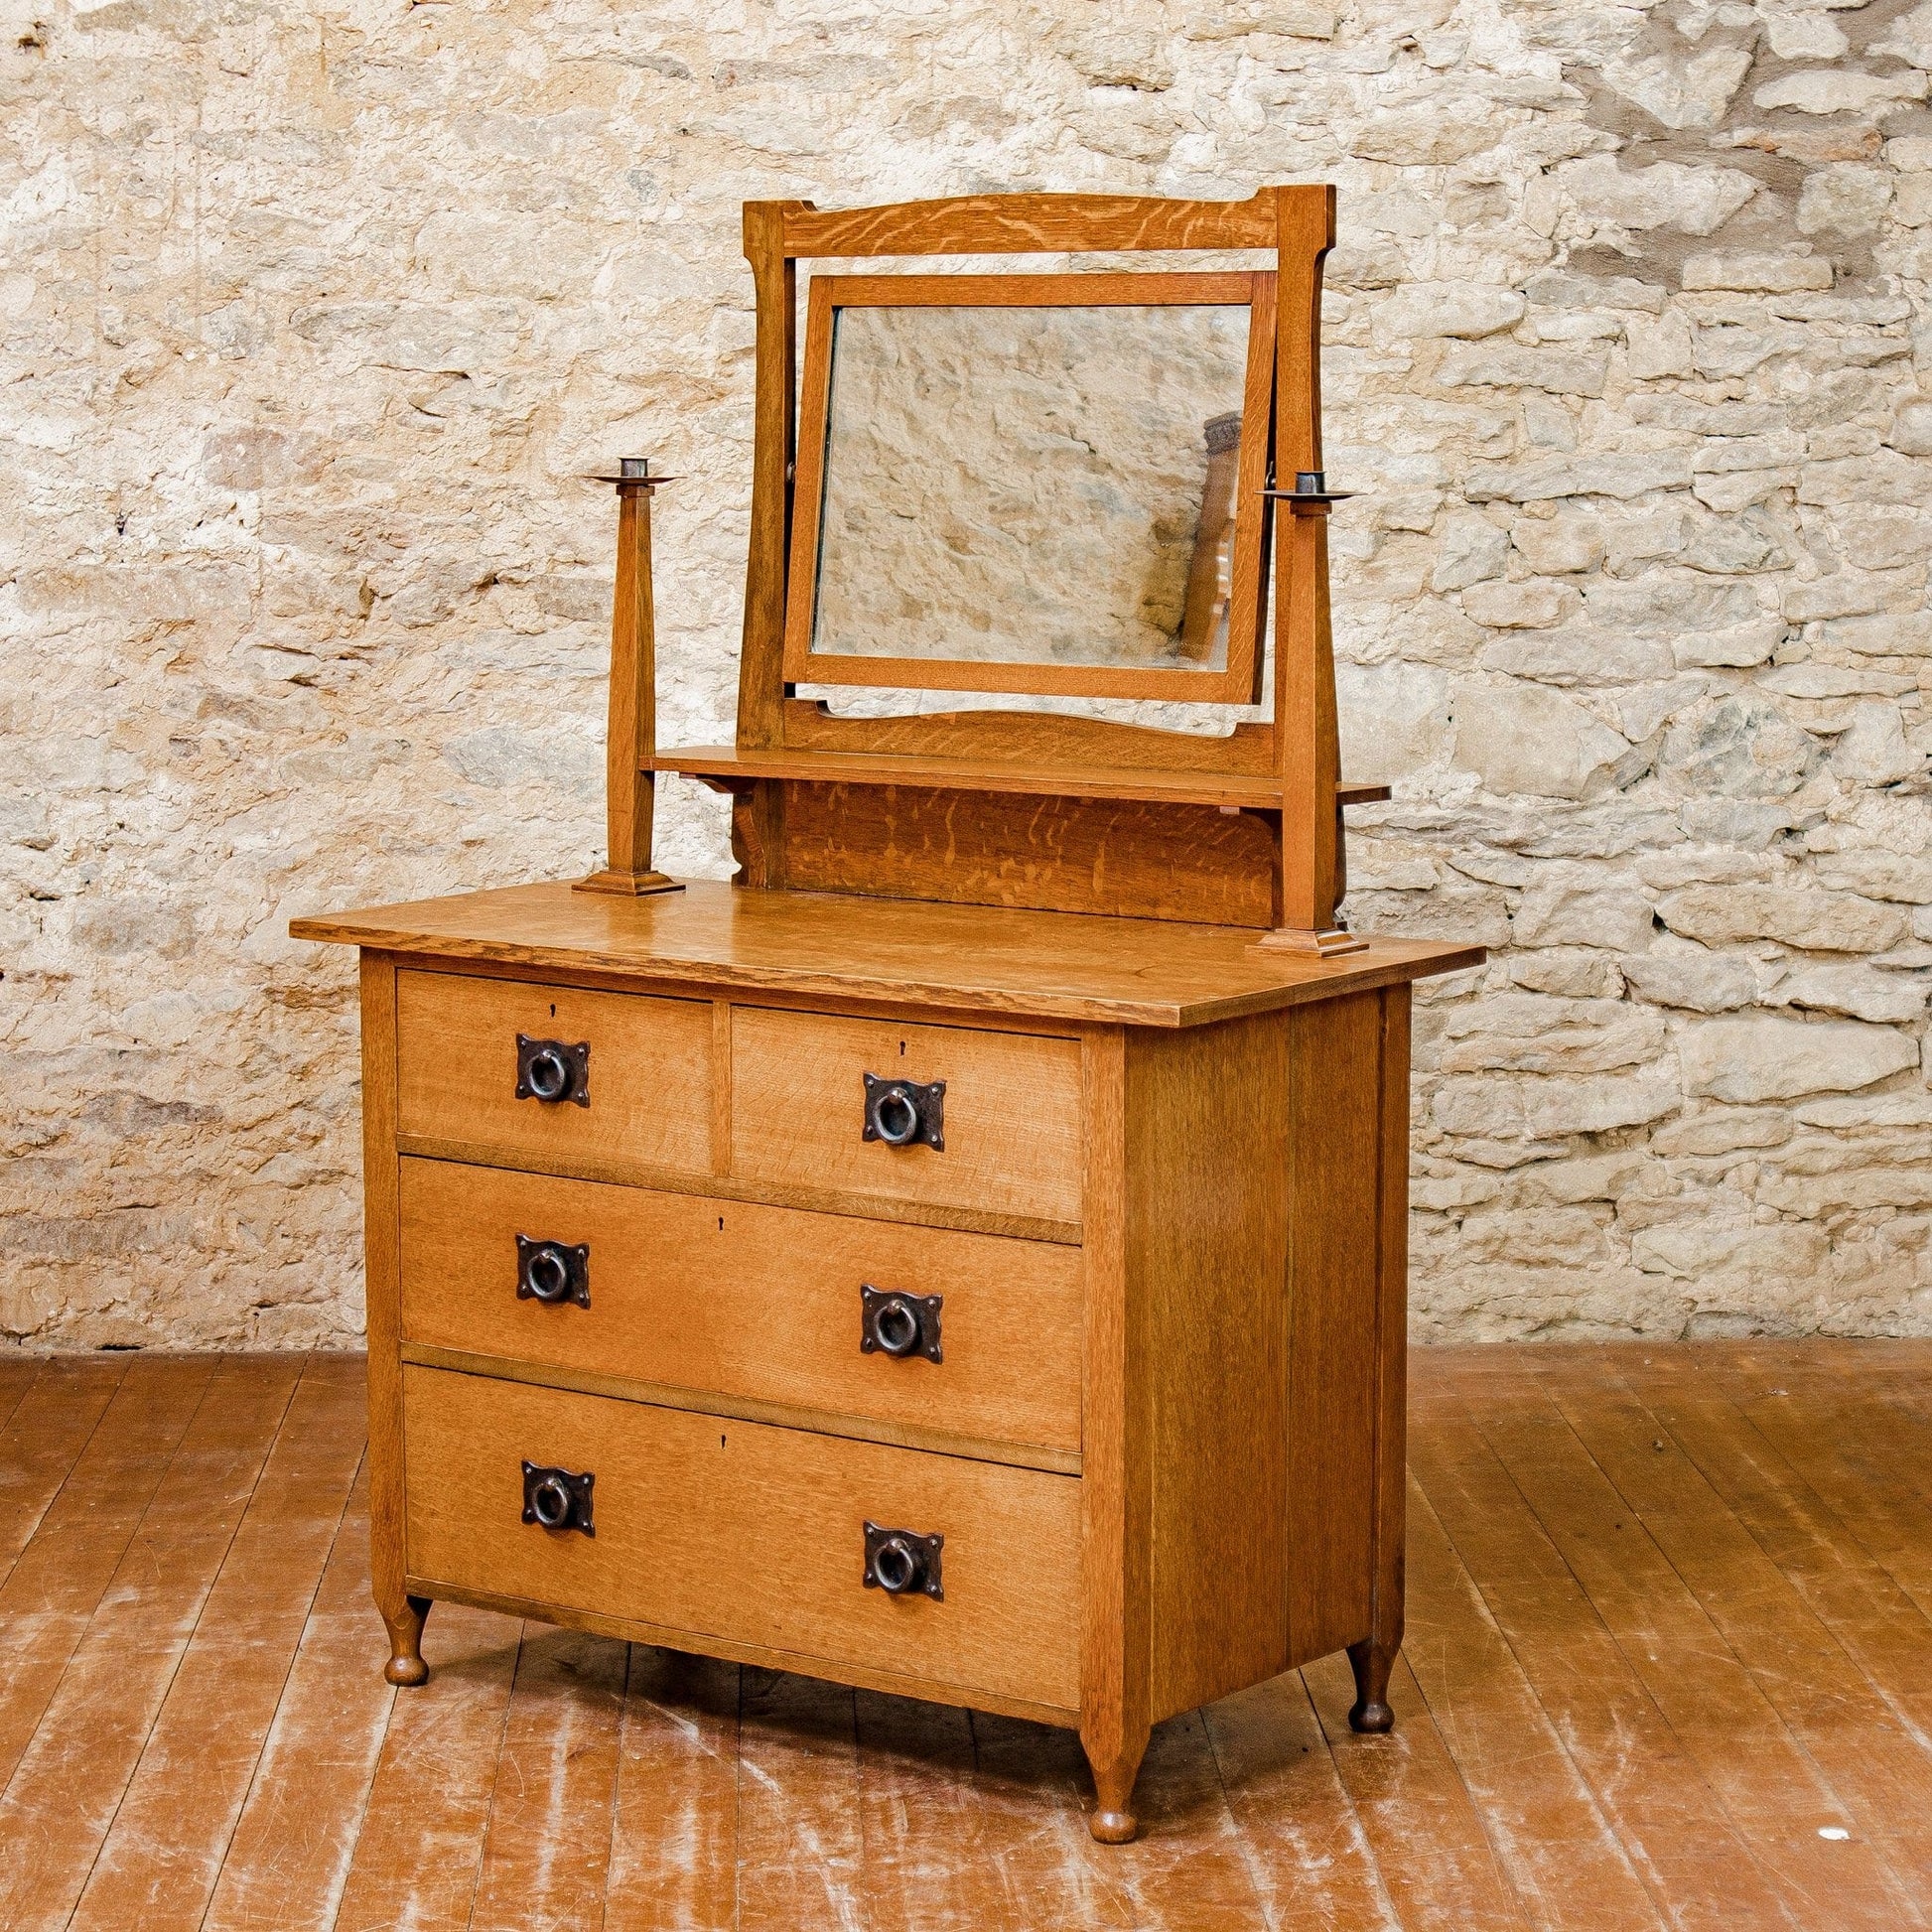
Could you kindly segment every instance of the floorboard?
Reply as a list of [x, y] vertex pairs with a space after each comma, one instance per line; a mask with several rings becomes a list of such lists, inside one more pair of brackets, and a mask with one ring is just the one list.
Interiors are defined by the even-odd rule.
[[1353, 1685], [1338, 1656], [1157, 1726], [1137, 1797], [1145, 1836], [1127, 1849], [1092, 1844], [1084, 1763], [1070, 1732], [437, 1605], [427, 1630], [428, 1688], [392, 1692], [368, 1586], [361, 1364], [354, 1357], [113, 1357], [0, 1361], [0, 1923], [11, 1932], [1763, 1932], [1925, 1927], [1932, 1855], [1932, 1343], [1825, 1341], [1418, 1350], [1412, 1396], [1408, 1638], [1391, 1686], [1397, 1731], [1359, 1738], [1345, 1723]]

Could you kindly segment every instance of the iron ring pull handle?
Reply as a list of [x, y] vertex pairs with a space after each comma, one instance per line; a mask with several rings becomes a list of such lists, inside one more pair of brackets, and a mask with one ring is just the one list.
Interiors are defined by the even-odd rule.
[[553, 1532], [576, 1530], [587, 1536], [595, 1537], [593, 1508], [594, 1472], [574, 1472], [563, 1467], [536, 1464], [526, 1459], [521, 1463], [523, 1492], [522, 1521]]
[[862, 1305], [861, 1353], [882, 1353], [900, 1360], [917, 1354], [935, 1363], [943, 1361], [941, 1342], [942, 1296], [922, 1296], [883, 1290], [867, 1283], [861, 1287]]
[[549, 1106], [570, 1100], [587, 1109], [590, 1105], [589, 1080], [590, 1041], [571, 1042], [535, 1037], [520, 1033], [516, 1035], [517, 1062], [515, 1098], [531, 1098]]
[[924, 1594], [943, 1601], [942, 1571], [943, 1534], [927, 1534], [884, 1526], [868, 1521], [864, 1525], [866, 1562], [863, 1583], [866, 1587], [878, 1587], [890, 1595]]
[[941, 1152], [944, 1148], [943, 1111], [946, 1081], [924, 1083], [876, 1075], [868, 1071], [863, 1074], [865, 1097], [862, 1138], [897, 1148], [923, 1144]]
[[567, 1486], [555, 1475], [544, 1478], [532, 1486], [531, 1494], [531, 1512], [539, 1524], [548, 1528], [560, 1528], [567, 1522], [574, 1507], [575, 1499]]
[[589, 1244], [571, 1244], [517, 1234], [517, 1298], [549, 1306], [572, 1304], [585, 1309], [590, 1308]]

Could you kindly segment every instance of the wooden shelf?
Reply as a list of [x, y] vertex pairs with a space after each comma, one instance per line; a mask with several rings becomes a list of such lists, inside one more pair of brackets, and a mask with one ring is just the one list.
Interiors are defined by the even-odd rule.
[[[1229, 809], [1280, 810], [1283, 796], [1279, 777], [1131, 767], [1059, 765], [1047, 770], [991, 761], [913, 756], [796, 751], [746, 751], [731, 747], [702, 747], [663, 752], [648, 759], [645, 768], [709, 780], [792, 779], [831, 784], [907, 785], [1033, 795], [1211, 805]], [[1391, 796], [1388, 785], [1340, 783], [1336, 796], [1343, 805], [1383, 801]]]

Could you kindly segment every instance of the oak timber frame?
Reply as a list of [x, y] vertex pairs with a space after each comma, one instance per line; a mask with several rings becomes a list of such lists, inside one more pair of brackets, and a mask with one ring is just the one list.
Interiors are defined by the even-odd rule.
[[[884, 687], [1158, 699], [1241, 705], [1258, 701], [1266, 602], [1261, 581], [1270, 512], [1267, 484], [1276, 340], [1274, 274], [1057, 274], [1053, 275], [817, 276], [810, 282], [787, 589], [784, 670], [789, 682]], [[835, 323], [838, 311], [864, 307], [1057, 307], [1239, 306], [1250, 311], [1236, 489], [1233, 566], [1225, 668], [1219, 670], [835, 654], [813, 649]]]
[[[743, 887], [847, 892], [1251, 926], [1263, 946], [1327, 953], [1357, 946], [1335, 923], [1345, 884], [1341, 806], [1387, 792], [1340, 782], [1326, 551], [1327, 499], [1275, 493], [1273, 592], [1274, 719], [1212, 737], [1058, 715], [986, 710], [882, 719], [847, 718], [793, 694], [786, 656], [787, 609], [805, 595], [795, 578], [815, 547], [794, 533], [799, 448], [797, 263], [824, 258], [1268, 250], [1275, 254], [1270, 473], [1283, 480], [1320, 472], [1319, 316], [1322, 259], [1334, 240], [1334, 190], [1315, 186], [1265, 188], [1244, 202], [1209, 202], [1081, 195], [990, 196], [828, 212], [803, 202], [747, 203], [743, 233], [758, 295], [754, 477], [736, 746], [659, 753], [641, 737], [627, 750], [648, 771], [679, 771], [734, 797], [733, 843]], [[986, 667], [974, 688], [994, 690], [1007, 667]], [[956, 688], [950, 664], [926, 688]], [[1268, 600], [1257, 586], [1257, 626]]]

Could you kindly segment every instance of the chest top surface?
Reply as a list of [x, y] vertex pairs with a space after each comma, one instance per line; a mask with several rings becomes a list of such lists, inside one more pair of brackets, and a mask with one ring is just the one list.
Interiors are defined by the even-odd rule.
[[292, 936], [458, 963], [470, 961], [548, 972], [594, 972], [655, 984], [1011, 1014], [1066, 1021], [1170, 1028], [1203, 1024], [1458, 970], [1481, 962], [1482, 948], [1430, 941], [1377, 939], [1362, 950], [1334, 957], [1258, 952], [1248, 928], [790, 892], [747, 892], [701, 880], [680, 893], [637, 899], [574, 893], [569, 886], [543, 884], [297, 919]]

